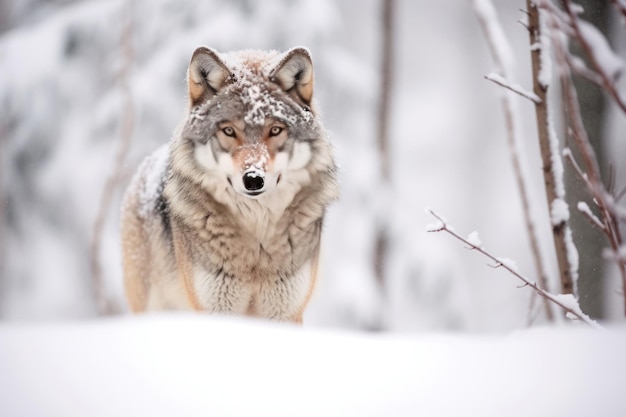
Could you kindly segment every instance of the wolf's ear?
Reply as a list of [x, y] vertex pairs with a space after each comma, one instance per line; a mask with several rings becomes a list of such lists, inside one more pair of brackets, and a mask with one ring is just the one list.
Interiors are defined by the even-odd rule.
[[308, 106], [311, 102], [313, 93], [314, 78], [313, 71], [313, 65], [309, 51], [305, 48], [297, 47], [286, 52], [278, 58], [278, 63], [272, 70], [269, 75], [271, 81], [277, 83], [282, 89], [296, 98], [298, 98]]
[[219, 57], [215, 50], [205, 47], [198, 47], [193, 54], [189, 65], [187, 77], [190, 102], [192, 106], [200, 104], [211, 98], [225, 85], [230, 73], [226, 66]]

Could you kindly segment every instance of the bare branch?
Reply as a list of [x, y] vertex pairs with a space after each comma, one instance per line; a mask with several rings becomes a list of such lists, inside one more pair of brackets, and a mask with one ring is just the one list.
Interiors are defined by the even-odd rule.
[[522, 288], [526, 286], [530, 287], [538, 294], [545, 299], [561, 308], [568, 316], [572, 316], [581, 321], [594, 328], [601, 328], [601, 326], [581, 311], [579, 307], [570, 304], [564, 301], [564, 294], [556, 295], [546, 291], [541, 288], [534, 282], [525, 277], [505, 262], [500, 258], [496, 257], [481, 247], [475, 245], [455, 232], [443, 219], [443, 218], [430, 209], [427, 211], [439, 221], [437, 229], [427, 229], [428, 232], [439, 232], [443, 231], [480, 253], [495, 263], [495, 268], [503, 268], [523, 282]]
[[595, 84], [600, 85], [602, 81], [601, 76], [594, 72], [593, 70], [589, 69], [582, 59], [580, 57], [574, 56], [569, 53], [565, 57], [567, 60], [569, 67], [578, 75], [591, 82]]
[[605, 231], [605, 226], [599, 218], [593, 214], [593, 213], [589, 207], [586, 203], [582, 201], [578, 203], [577, 207], [579, 211], [580, 212], [588, 218], [592, 224], [599, 228], [600, 230]]
[[[569, 132], [580, 153], [585, 171], [580, 168], [569, 151], [565, 155], [570, 161], [578, 174], [584, 181], [592, 197], [598, 206], [603, 229], [613, 253], [619, 254], [623, 244], [619, 221], [619, 208], [603, 183], [596, 155], [583, 124], [577, 93], [572, 81], [571, 72], [567, 57], [569, 53], [566, 45], [557, 33], [552, 33], [552, 39], [555, 46], [555, 55], [558, 66], [565, 110], [568, 118]], [[577, 11], [568, 0], [564, 0], [565, 7], [581, 45], [585, 49], [590, 47], [582, 35], [578, 18]], [[595, 56], [590, 54], [590, 59], [595, 71], [605, 80], [600, 86], [611, 94], [611, 90], [614, 86]], [[618, 260], [616, 262], [622, 281], [622, 287], [626, 289], [626, 263]], [[554, 24], [555, 17], [551, 15], [552, 29], [557, 28]], [[626, 295], [624, 301], [624, 312], [626, 315]], [[622, 108], [626, 113], [626, 105]]]
[[[563, 0], [563, 6], [571, 21], [571, 26], [575, 34], [575, 38], [580, 44], [588, 58], [594, 70], [600, 77], [602, 81], [600, 84], [611, 97], [624, 113], [626, 113], [626, 102], [621, 96], [615, 84], [615, 78], [614, 74], [608, 74], [605, 66], [601, 63], [596, 50], [598, 45], [593, 46], [589, 38], [589, 30], [584, 31], [582, 23], [571, 0]], [[588, 24], [589, 28], [593, 28], [593, 26]]]
[[[550, 74], [546, 74], [545, 64], [550, 61], [547, 42], [545, 38], [547, 34], [542, 32], [538, 7], [533, 0], [527, 0], [526, 4], [529, 12], [530, 40], [530, 45], [540, 44], [541, 48], [531, 48], [531, 55], [533, 82], [533, 91], [541, 99], [541, 103], [535, 103], [536, 122], [543, 167], [544, 181], [547, 200], [551, 210], [555, 201], [565, 201], [565, 189], [562, 176], [563, 170], [561, 158], [558, 150], [559, 146], [558, 139], [554, 132], [547, 102]], [[557, 224], [553, 224], [553, 241], [557, 259], [562, 293], [574, 293], [577, 274], [577, 263], [573, 254], [574, 248], [568, 220], [564, 217]], [[553, 7], [548, 3], [547, 7]]]
[[522, 87], [517, 84], [509, 84], [507, 80], [503, 77], [498, 74], [494, 73], [489, 74], [484, 76], [484, 78], [521, 96], [537, 104], [541, 102], [541, 99], [535, 94], [522, 88]]
[[[503, 94], [502, 103], [507, 129], [507, 142], [523, 210], [525, 224], [533, 257], [536, 273], [540, 280], [541, 288], [548, 290], [548, 279], [542, 254], [540, 248], [535, 223], [531, 214], [531, 205], [519, 150], [521, 141], [521, 122], [512, 98], [509, 94]], [[502, 75], [493, 74], [488, 79], [495, 82], [499, 80], [499, 84], [531, 100], [537, 105], [542, 99], [534, 93], [527, 92], [520, 87], [515, 89], [508, 85], [506, 79], [512, 76], [513, 71], [511, 63], [507, 62], [511, 49], [497, 18], [494, 8], [490, 1], [486, 0], [479, 2], [474, 0], [474, 9], [488, 44], [492, 56]], [[548, 320], [552, 321], [554, 319], [551, 307], [548, 303], [544, 301], [544, 306]]]
[[523, 26], [526, 30], [529, 30], [529, 27], [527, 23], [526, 22], [526, 21], [520, 19], [516, 21], [518, 22], [516, 23], [518, 23]]

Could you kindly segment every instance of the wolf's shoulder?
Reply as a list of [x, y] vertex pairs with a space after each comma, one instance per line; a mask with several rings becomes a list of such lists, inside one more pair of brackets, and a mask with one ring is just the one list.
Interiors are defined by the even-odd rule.
[[161, 209], [163, 195], [164, 183], [169, 169], [170, 149], [169, 144], [164, 144], [146, 157], [144, 159], [139, 166], [128, 188], [127, 192], [126, 199], [135, 201], [135, 211], [141, 218], [148, 218], [152, 216]]

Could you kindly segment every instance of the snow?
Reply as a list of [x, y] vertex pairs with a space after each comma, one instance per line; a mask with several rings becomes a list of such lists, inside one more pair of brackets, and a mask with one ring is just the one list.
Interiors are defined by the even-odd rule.
[[572, 311], [574, 314], [568, 311], [566, 315], [569, 319], [574, 320], [578, 319], [578, 317], [581, 317], [594, 328], [598, 329], [602, 328], [595, 321], [590, 319], [581, 309], [578, 301], [573, 294], [558, 294], [554, 295], [550, 295], [550, 297], [557, 301], [562, 305]]
[[536, 103], [540, 103], [541, 99], [534, 93], [525, 89], [518, 84], [510, 84], [505, 78], [500, 75], [496, 73], [490, 73], [485, 76], [485, 78], [498, 84]]
[[584, 214], [596, 225], [601, 228], [605, 227], [604, 226], [602, 222], [591, 210], [587, 203], [583, 201], [579, 201], [577, 204], [577, 208], [580, 212]]
[[482, 242], [477, 231], [474, 231], [470, 233], [466, 239], [469, 243], [475, 247], [480, 248], [482, 248]]
[[547, 20], [547, 11], [540, 7], [539, 12], [539, 22], [541, 34], [539, 38], [540, 62], [540, 67], [538, 77], [539, 82], [544, 88], [548, 88], [551, 82], [553, 70], [552, 65], [551, 49], [550, 30]]
[[564, 233], [563, 239], [565, 244], [566, 256], [575, 293], [577, 294], [579, 258], [578, 250], [572, 236], [572, 231], [568, 222], [569, 218], [569, 207], [566, 201], [566, 193], [564, 181], [564, 169], [560, 149], [560, 142], [554, 126], [553, 113], [553, 105], [552, 100], [548, 100], [547, 106], [548, 108], [547, 128], [549, 141], [551, 166], [554, 182], [555, 199], [550, 204], [552, 226], [565, 222]]
[[[512, 280], [442, 233], [424, 233], [426, 204], [440, 208], [465, 230], [478, 229], [498, 251], [515, 257], [516, 262], [500, 257], [501, 263], [528, 271], [532, 261], [522, 237], [525, 231], [506, 147], [499, 98], [482, 79], [494, 67], [466, 0], [449, 3], [397, 1], [397, 44], [391, 126], [392, 183], [381, 191], [375, 136], [378, 85], [379, 3], [375, 1], [273, 0], [254, 2], [139, 0], [133, 2], [133, 63], [128, 79], [136, 115], [135, 128], [123, 176], [127, 183], [144, 157], [167, 142], [186, 108], [184, 73], [194, 47], [205, 44], [222, 51], [251, 48], [284, 50], [304, 44], [313, 52], [317, 106], [337, 153], [343, 199], [329, 209], [324, 228], [320, 277], [302, 328], [248, 320], [189, 314], [168, 314], [96, 320], [89, 266], [89, 243], [100, 194], [114, 154], [123, 107], [117, 78], [123, 59], [120, 37], [129, 14], [129, 2], [86, 0], [74, 5], [69, 2], [0, 36], [0, 194], [4, 203], [0, 230], [0, 416], [167, 415], [373, 416], [377, 415], [622, 416], [626, 413], [625, 327], [599, 332], [577, 322], [543, 329], [541, 317], [525, 331], [530, 290], [516, 288]], [[505, 55], [506, 80], [529, 86], [528, 35], [517, 23], [519, 3], [499, 2], [502, 19], [498, 41], [511, 37]], [[122, 305], [119, 230], [120, 187], [105, 228], [102, 260], [108, 292]], [[372, 244], [380, 216], [387, 216], [390, 240], [387, 279], [383, 289], [372, 272]], [[540, 161], [530, 139], [518, 132], [523, 141], [517, 152], [529, 155], [529, 190], [534, 198], [543, 198]], [[544, 208], [536, 223], [542, 242], [551, 242], [550, 213]], [[534, 124], [531, 106], [520, 107], [521, 127]], [[157, 174], [148, 181], [144, 196], [149, 201], [160, 181]], [[165, 164], [164, 153], [156, 155], [152, 163]], [[468, 238], [474, 245], [482, 240], [473, 232]], [[622, 138], [623, 129], [614, 129], [613, 138]], [[541, 64], [547, 78], [549, 62]], [[437, 221], [428, 230], [442, 228]], [[477, 7], [491, 7], [483, 0]]]
[[442, 230], [445, 228], [445, 224], [441, 221], [439, 220], [435, 221], [435, 222], [427, 224], [426, 229], [427, 232], [437, 232]]
[[[526, 325], [529, 291], [519, 290], [475, 255], [440, 233], [425, 233], [424, 225], [433, 220], [420, 209], [427, 205], [443, 210], [462, 230], [478, 230], [493, 248], [516, 259], [521, 270], [531, 270], [532, 258], [528, 251], [519, 200], [504, 137], [506, 133], [500, 100], [504, 89], [488, 86], [482, 76], [495, 69], [467, 0], [421, 3], [402, 0], [397, 4], [397, 44], [390, 126], [391, 185], [381, 191], [376, 136], [379, 65], [379, 3], [374, 0], [335, 2], [328, 0], [267, 0], [263, 2], [144, 0], [132, 1], [64, 1], [54, 8], [36, 9], [42, 0], [31, 0], [28, 6], [38, 13], [37, 18], [17, 21], [0, 38], [0, 193], [3, 203], [0, 230], [0, 315], [3, 320], [54, 320], [92, 317], [97, 314], [92, 294], [89, 246], [104, 182], [114, 159], [124, 109], [118, 71], [125, 66], [124, 47], [119, 43], [131, 15], [133, 61], [126, 81], [131, 90], [135, 128], [121, 179], [103, 231], [102, 260], [107, 293], [123, 306], [119, 233], [119, 209], [124, 188], [143, 159], [169, 139], [186, 109], [185, 74], [192, 51], [203, 44], [222, 52], [245, 49], [282, 50], [305, 44], [312, 53], [315, 70], [315, 105], [335, 147], [343, 198], [329, 209], [324, 228], [319, 284], [305, 317], [307, 325], [347, 329], [377, 329], [393, 331], [465, 331], [508, 332]], [[517, 24], [520, 4], [498, 1], [497, 6], [509, 43], [516, 74], [505, 79], [530, 86], [528, 33]], [[383, 292], [372, 271], [372, 245], [380, 217], [387, 219], [390, 240], [387, 281]], [[544, 198], [536, 145], [528, 128], [518, 152], [528, 157], [529, 194], [535, 200]], [[546, 249], [551, 242], [550, 212], [542, 204], [534, 222]], [[532, 106], [527, 103], [520, 107], [521, 126], [533, 126]], [[612, 138], [621, 138], [624, 129], [610, 129]], [[548, 257], [545, 268], [554, 275], [554, 261]], [[612, 159], [624, 152], [611, 152]]]
[[551, 164], [553, 175], [556, 198], [565, 200], [565, 187], [563, 178], [564, 172], [560, 149], [560, 141], [554, 126], [553, 114], [552, 109], [553, 104], [548, 100], [548, 131], [551, 160]]
[[626, 328], [599, 331], [588, 328], [542, 328], [520, 331], [508, 335], [426, 334], [406, 336], [324, 331], [243, 320], [188, 314], [169, 315], [48, 324], [0, 324], [0, 385], [3, 395], [0, 410], [2, 416], [117, 416], [130, 415], [171, 416], [381, 416], [453, 416], [466, 415], [523, 417], [534, 416], [623, 416], [626, 411], [626, 399], [621, 392], [626, 383], [626, 363], [622, 358], [626, 347]]
[[578, 25], [582, 36], [588, 44], [589, 48], [594, 60], [598, 63], [611, 80], [617, 80], [623, 69], [623, 62], [621, 58], [613, 52], [604, 35], [593, 25], [583, 20], [579, 20]]
[[141, 177], [146, 181], [139, 193], [139, 212], [142, 217], [147, 218], [151, 215], [154, 210], [157, 199], [163, 187], [163, 179], [165, 178], [170, 154], [168, 145], [163, 145], [147, 157], [140, 166], [133, 181], [139, 186], [142, 182], [139, 182]]
[[515, 272], [518, 272], [518, 266], [516, 261], [509, 258], [503, 257], [496, 257], [497, 261], [502, 265], [505, 266], [511, 270]]
[[573, 239], [572, 230], [570, 227], [566, 227], [564, 231], [564, 239], [567, 258], [568, 264], [571, 272], [573, 284], [573, 289], [574, 293], [578, 295], [578, 281], [579, 259], [579, 255], [578, 250], [575, 244]]
[[563, 223], [568, 221], [570, 217], [569, 206], [566, 201], [560, 198], [557, 198], [552, 201], [551, 210], [551, 221], [553, 226], [557, 226]]

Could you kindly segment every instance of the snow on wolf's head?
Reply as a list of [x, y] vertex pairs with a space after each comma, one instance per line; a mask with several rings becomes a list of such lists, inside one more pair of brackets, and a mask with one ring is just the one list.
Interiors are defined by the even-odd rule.
[[312, 60], [307, 49], [299, 47], [283, 53], [247, 50], [227, 53], [219, 53], [207, 47], [198, 47], [193, 54], [188, 71], [189, 112], [181, 133], [181, 139], [193, 147], [193, 155], [198, 169], [202, 170], [203, 184], [219, 200], [244, 197], [262, 202], [268, 199], [276, 200], [276, 193], [290, 195], [290, 200], [299, 189], [310, 182], [316, 171], [327, 171], [334, 163], [319, 119], [314, 112], [312, 103], [314, 78]]

